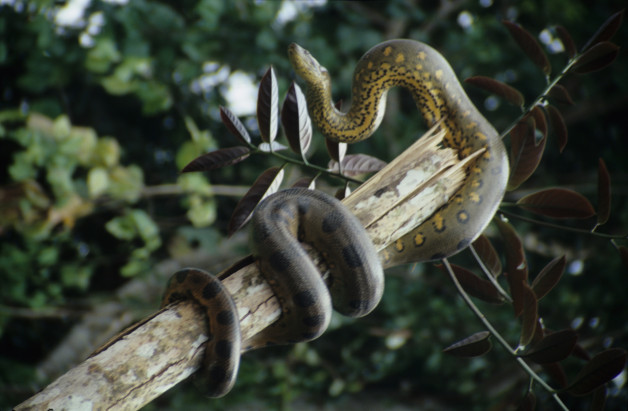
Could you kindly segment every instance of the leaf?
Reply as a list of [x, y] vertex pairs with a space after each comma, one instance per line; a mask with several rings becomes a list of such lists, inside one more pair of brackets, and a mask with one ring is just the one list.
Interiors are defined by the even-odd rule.
[[566, 88], [559, 84], [555, 84], [549, 92], [548, 96], [558, 102], [564, 104], [573, 105], [574, 103]]
[[542, 366], [545, 372], [562, 388], [567, 387], [567, 379], [564, 371], [562, 366], [558, 363], [551, 363], [547, 364], [543, 364]]
[[563, 151], [567, 143], [568, 139], [568, 131], [562, 116], [558, 109], [552, 105], [548, 105], [546, 109], [548, 113], [551, 126], [557, 138], [559, 149], [559, 153]]
[[497, 226], [505, 243], [506, 269], [506, 277], [509, 283], [510, 293], [513, 300], [513, 307], [515, 316], [521, 315], [524, 307], [524, 284], [527, 288], [528, 269], [524, 252], [522, 242], [514, 228], [508, 223], [499, 219], [496, 219]]
[[523, 299], [522, 322], [522, 327], [519, 344], [524, 347], [528, 345], [533, 339], [538, 321], [538, 301], [533, 291], [527, 283], [528, 282], [523, 282]]
[[233, 114], [228, 108], [221, 106], [220, 109], [220, 113], [221, 119], [227, 128], [236, 138], [242, 142], [247, 145], [251, 143], [251, 139], [249, 134], [245, 127], [238, 117]]
[[611, 380], [624, 369], [626, 358], [626, 351], [619, 348], [610, 348], [598, 354], [591, 359], [577, 375], [574, 382], [567, 387], [566, 391], [575, 396], [582, 396], [587, 394]]
[[544, 140], [547, 136], [548, 132], [547, 121], [546, 116], [544, 111], [541, 107], [537, 105], [531, 110], [531, 114], [534, 119], [536, 129], [540, 132]]
[[308, 150], [310, 146], [312, 138], [312, 129], [311, 120], [307, 111], [307, 104], [304, 95], [298, 85], [292, 83], [285, 98], [281, 113], [281, 122], [290, 146], [293, 152], [305, 158], [305, 154]]
[[[357, 154], [353, 155], [347, 155], [343, 160], [341, 167], [343, 174], [350, 177], [368, 173], [377, 172], [386, 166], [386, 162], [371, 156], [363, 154]], [[331, 171], [338, 172], [338, 163], [332, 160], [328, 163], [328, 169]]]
[[327, 138], [325, 138], [325, 142], [328, 153], [332, 160], [339, 162], [343, 161], [346, 154], [347, 148], [348, 147], [347, 143], [339, 142], [334, 141]]
[[523, 107], [524, 103], [524, 98], [523, 94], [513, 87], [502, 82], [485, 76], [475, 76], [465, 79], [465, 83], [467, 83], [483, 89], [500, 97], [518, 107]]
[[573, 58], [577, 54], [577, 50], [574, 41], [569, 33], [564, 27], [559, 25], [555, 27], [557, 33], [569, 57], [569, 58]]
[[[479, 277], [469, 270], [463, 267], [454, 264], [450, 264], [458, 281], [464, 290], [466, 292], [470, 295], [489, 303], [501, 303], [505, 300], [503, 298], [493, 284], [489, 281]], [[446, 267], [440, 263], [438, 266], [442, 271], [446, 273]]]
[[589, 201], [582, 195], [572, 190], [563, 188], [552, 188], [541, 190], [535, 193], [527, 195], [518, 200], [516, 204], [529, 211], [549, 217], [556, 218], [568, 218], [583, 219], [591, 217], [595, 214], [595, 210]]
[[526, 30], [517, 24], [509, 21], [503, 20], [502, 22], [506, 27], [515, 41], [528, 57], [543, 71], [546, 76], [549, 76], [551, 72], [551, 66], [547, 57], [541, 46], [534, 37]]
[[220, 168], [238, 163], [249, 157], [250, 151], [247, 147], [239, 146], [216, 150], [200, 156], [190, 162], [182, 169], [181, 173], [204, 171], [214, 170]]
[[611, 187], [610, 176], [606, 166], [604, 160], [600, 158], [598, 164], [597, 208], [597, 221], [598, 225], [604, 225], [608, 220], [610, 215], [611, 203]]
[[559, 281], [564, 271], [566, 264], [565, 256], [564, 255], [560, 257], [556, 257], [545, 266], [532, 282], [531, 286], [536, 295], [538, 300], [539, 300], [550, 292]]
[[277, 82], [272, 65], [266, 72], [260, 81], [257, 104], [257, 116], [259, 129], [262, 140], [269, 143], [273, 141], [277, 135], [278, 123], [278, 89]]
[[511, 191], [517, 188], [531, 176], [538, 166], [542, 157], [545, 147], [547, 138], [544, 138], [537, 144], [535, 132], [535, 122], [533, 117], [528, 117], [516, 125], [511, 131], [511, 173], [508, 184], [508, 190]]
[[609, 40], [613, 37], [621, 25], [623, 20], [624, 9], [610, 16], [605, 22], [604, 22], [596, 32], [585, 44], [582, 49], [582, 51], [586, 51], [590, 47]]
[[259, 144], [258, 149], [263, 152], [275, 152], [282, 151], [288, 149], [288, 147], [276, 141], [271, 142], [273, 143], [261, 142], [263, 143]]
[[472, 335], [449, 346], [442, 351], [445, 353], [460, 357], [475, 357], [483, 355], [492, 349], [492, 344], [490, 338], [490, 333], [487, 331], [482, 331]]
[[611, 64], [617, 56], [619, 52], [619, 47], [613, 43], [607, 42], [600, 42], [593, 46], [582, 54], [575, 63], [572, 68], [574, 72], [581, 74], [589, 73], [601, 70]]
[[482, 234], [473, 242], [473, 247], [476, 252], [485, 266], [488, 270], [494, 277], [498, 277], [502, 272], [502, 266], [500, 258], [492, 244], [486, 235]]
[[538, 364], [546, 364], [561, 361], [568, 357], [575, 347], [578, 337], [576, 332], [570, 329], [566, 329], [548, 334], [539, 342], [531, 346], [521, 357], [528, 359]]
[[291, 187], [296, 188], [307, 188], [311, 190], [315, 190], [316, 188], [316, 180], [315, 178], [307, 177], [303, 177], [293, 182], [295, 183], [292, 183]]
[[284, 175], [283, 168], [277, 167], [272, 167], [261, 174], [248, 191], [236, 206], [233, 212], [229, 223], [228, 230], [229, 236], [237, 231], [248, 222], [255, 208], [264, 198], [277, 191], [280, 185]]

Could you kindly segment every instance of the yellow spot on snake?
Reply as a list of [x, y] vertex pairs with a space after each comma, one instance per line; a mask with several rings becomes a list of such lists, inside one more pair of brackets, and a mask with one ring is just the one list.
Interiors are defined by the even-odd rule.
[[385, 63], [385, 62], [380, 65], [380, 69], [387, 70], [389, 70], [391, 66], [389, 63]]
[[402, 240], [401, 239], [397, 239], [394, 244], [395, 244], [395, 249], [400, 253], [404, 251], [405, 247], [405, 246]]
[[368, 70], [369, 69], [372, 69], [373, 65], [373, 62], [371, 61], [369, 61], [367, 65]]
[[441, 213], [440, 212], [433, 215], [433, 225], [436, 232], [441, 232], [445, 230], [445, 223]]
[[425, 236], [421, 233], [417, 233], [414, 237], [413, 242], [414, 240], [414, 245], [418, 247], [423, 245], [425, 241]]
[[443, 71], [441, 69], [437, 69], [439, 70], [436, 70], [435, 75], [436, 79], [440, 80], [441, 79], [443, 75]]
[[472, 121], [470, 122], [466, 125], [466, 128], [471, 129], [477, 127], [477, 123]]
[[420, 51], [417, 56], [421, 60], [425, 60], [426, 56], [426, 53], [424, 51]]
[[392, 47], [388, 46], [389, 47], [386, 47], [383, 51], [384, 56], [388, 56], [390, 55], [392, 51]]
[[405, 60], [405, 56], [401, 53], [400, 53], [396, 56], [395, 61], [397, 63], [403, 63]]
[[472, 202], [477, 204], [480, 203], [480, 197], [476, 192], [473, 192], [469, 193], [469, 200]]
[[422, 71], [423, 69], [423, 68], [422, 64], [416, 64], [416, 66], [415, 67], [417, 71]]
[[484, 134], [480, 132], [476, 132], [478, 133], [475, 133], [475, 137], [480, 140], [482, 141], [486, 141], [487, 140], [487, 136]]

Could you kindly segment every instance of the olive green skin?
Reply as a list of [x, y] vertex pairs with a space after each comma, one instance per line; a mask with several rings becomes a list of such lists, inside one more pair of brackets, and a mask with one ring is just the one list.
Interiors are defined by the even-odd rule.
[[506, 150], [497, 132], [472, 103], [464, 91], [451, 67], [441, 54], [427, 45], [417, 41], [401, 39], [383, 42], [370, 49], [357, 63], [353, 77], [351, 106], [345, 114], [334, 107], [331, 95], [331, 83], [329, 74], [308, 51], [293, 43], [289, 48], [288, 54], [294, 70], [307, 83], [306, 98], [311, 118], [322, 133], [331, 140], [351, 143], [363, 140], [371, 136], [381, 122], [385, 109], [387, 90], [398, 85], [410, 91], [429, 128], [441, 120], [446, 133], [442, 144], [456, 150], [461, 160], [479, 150], [485, 151], [467, 167], [465, 182], [450, 200], [419, 226], [386, 248], [381, 254], [385, 267], [406, 263], [441, 259], [461, 251], [480, 235], [492, 218], [504, 194], [509, 172]]
[[[383, 269], [374, 246], [365, 229], [354, 215], [336, 199], [322, 192], [297, 188], [279, 191], [265, 199], [257, 206], [251, 222], [251, 243], [260, 271], [278, 299], [282, 310], [281, 317], [273, 324], [247, 340], [242, 342], [238, 313], [235, 302], [219, 280], [210, 274], [198, 269], [187, 269], [179, 271], [171, 278], [163, 299], [162, 306], [188, 298], [200, 305], [207, 313], [209, 334], [200, 375], [205, 394], [210, 397], [220, 397], [229, 392], [235, 382], [239, 364], [240, 352], [276, 344], [293, 343], [315, 339], [327, 329], [332, 313], [332, 306], [342, 314], [354, 317], [364, 316], [374, 309], [382, 297], [384, 284]], [[320, 252], [330, 273], [326, 284], [316, 265], [300, 244], [304, 242]]]

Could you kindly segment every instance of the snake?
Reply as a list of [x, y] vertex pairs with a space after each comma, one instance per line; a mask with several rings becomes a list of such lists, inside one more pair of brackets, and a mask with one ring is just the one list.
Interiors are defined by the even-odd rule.
[[[404, 263], [442, 259], [465, 249], [487, 226], [501, 201], [507, 184], [508, 164], [505, 148], [497, 132], [470, 101], [449, 64], [441, 54], [426, 44], [413, 40], [399, 39], [383, 42], [373, 47], [357, 63], [353, 77], [351, 106], [345, 113], [336, 109], [332, 99], [330, 74], [307, 50], [294, 43], [288, 47], [289, 59], [297, 75], [305, 81], [307, 106], [312, 120], [325, 137], [334, 141], [353, 143], [369, 138], [380, 125], [384, 114], [388, 89], [397, 86], [409, 89], [428, 127], [440, 122], [446, 132], [442, 145], [456, 150], [461, 160], [481, 150], [481, 154], [467, 166], [465, 180], [452, 198], [419, 226], [395, 241], [378, 253], [361, 223], [340, 201], [322, 192], [300, 188], [283, 190], [266, 197], [256, 208], [251, 221], [251, 247], [259, 269], [277, 297], [282, 311], [278, 321], [244, 342], [240, 332], [237, 309], [229, 293], [218, 278], [202, 270], [190, 268], [179, 271], [172, 276], [162, 301], [162, 306], [189, 299], [202, 306], [207, 315], [209, 334], [200, 375], [208, 397], [220, 397], [229, 392], [235, 383], [241, 352], [269, 345], [309, 341], [321, 335], [329, 324], [332, 308], [345, 315], [360, 317], [372, 311], [381, 299], [384, 285], [383, 268]], [[330, 274], [325, 280], [301, 244], [308, 244], [320, 253]]]

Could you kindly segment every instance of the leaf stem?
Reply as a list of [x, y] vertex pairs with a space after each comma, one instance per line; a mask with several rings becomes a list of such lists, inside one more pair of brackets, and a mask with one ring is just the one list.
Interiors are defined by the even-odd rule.
[[586, 235], [614, 240], [619, 239], [628, 239], [628, 234], [619, 235], [615, 235], [611, 234], [601, 233], [597, 231], [592, 231], [588, 229], [584, 229], [572, 227], [535, 219], [500, 209], [498, 212], [510, 218], [534, 224], [556, 229], [573, 232]]
[[530, 367], [523, 359], [517, 356], [515, 351], [501, 335], [492, 325], [485, 316], [474, 303], [459, 283], [447, 258], [443, 258], [442, 261], [446, 268], [451, 280], [454, 284], [459, 294], [471, 310], [497, 340], [508, 353], [513, 356], [526, 373], [552, 395], [559, 406], [565, 411], [569, 411], [566, 406], [559, 397], [556, 391], [550, 386], [535, 372]]

